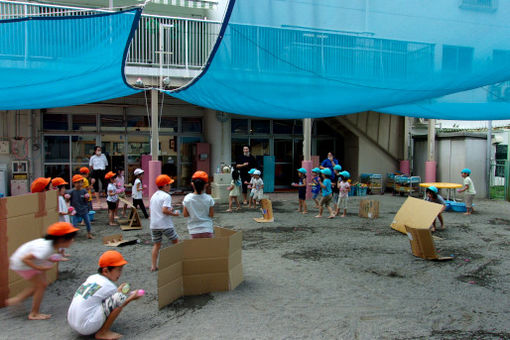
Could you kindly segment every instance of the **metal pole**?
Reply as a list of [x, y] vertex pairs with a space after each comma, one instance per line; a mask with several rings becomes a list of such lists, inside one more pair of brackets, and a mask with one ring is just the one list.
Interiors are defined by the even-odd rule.
[[311, 161], [311, 137], [312, 123], [312, 119], [310, 118], [306, 118], [304, 119], [303, 120], [303, 159], [306, 161]]
[[434, 161], [435, 159], [435, 119], [429, 119], [428, 124], [428, 134], [427, 147], [428, 161]]
[[158, 90], [152, 88], [151, 93], [151, 155], [153, 161], [157, 161], [159, 154], [158, 155], [159, 149], [159, 133], [158, 129], [159, 125], [158, 110]]
[[492, 157], [492, 122], [490, 119], [488, 122], [487, 144], [486, 159], [486, 164], [487, 168], [486, 175], [487, 173], [486, 180], [487, 198], [491, 199], [490, 194], [492, 171], [491, 161]]
[[410, 126], [409, 122], [410, 118], [408, 117], [404, 117], [404, 145], [403, 156], [403, 160], [409, 160], [409, 154], [410, 132], [409, 130]]

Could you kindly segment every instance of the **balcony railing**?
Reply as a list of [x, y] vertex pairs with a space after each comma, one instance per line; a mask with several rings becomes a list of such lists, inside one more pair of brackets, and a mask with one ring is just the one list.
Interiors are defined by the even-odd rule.
[[[126, 62], [127, 66], [136, 66], [193, 69], [199, 69], [205, 64], [217, 38], [221, 27], [221, 22], [195, 19], [149, 15], [143, 14], [137, 30], [131, 44]], [[108, 12], [108, 10], [53, 5], [0, 0], [0, 20], [18, 18], [30, 16], [56, 16], [94, 14], [100, 12]], [[20, 56], [24, 55], [24, 51], [20, 51]]]

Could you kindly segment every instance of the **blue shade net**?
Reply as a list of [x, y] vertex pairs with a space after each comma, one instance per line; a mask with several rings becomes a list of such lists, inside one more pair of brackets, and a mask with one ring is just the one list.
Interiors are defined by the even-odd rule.
[[117, 13], [81, 16], [40, 17], [6, 20], [0, 21], [0, 109], [5, 110], [50, 108], [83, 104], [125, 96], [138, 92], [126, 84], [123, 69], [128, 46], [139, 21], [141, 10], [137, 9]]
[[438, 1], [406, 0], [237, 0], [230, 3], [227, 13], [228, 25], [224, 24], [224, 30], [204, 72], [188, 86], [172, 91], [170, 95], [195, 104], [231, 113], [280, 118], [306, 118], [334, 116], [372, 110], [417, 117], [474, 120], [510, 118], [510, 90], [506, 90], [510, 74], [510, 1], [482, 0], [444, 0]]

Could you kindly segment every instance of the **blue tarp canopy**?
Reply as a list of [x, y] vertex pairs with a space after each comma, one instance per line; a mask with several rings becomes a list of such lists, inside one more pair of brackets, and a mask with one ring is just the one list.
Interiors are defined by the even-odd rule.
[[127, 11], [94, 15], [54, 17], [33, 17], [0, 21], [0, 110], [7, 110], [50, 108], [82, 104], [126, 96], [138, 92], [127, 85], [123, 70], [129, 44], [137, 27], [141, 13], [141, 8]]
[[325, 117], [374, 110], [402, 115], [433, 118], [473, 120], [481, 120], [510, 118], [510, 107], [504, 89], [510, 77], [510, 3], [501, 1], [451, 0], [438, 1], [380, 0], [361, 1], [341, 0], [231, 0], [218, 42], [203, 73], [186, 87], [166, 93], [188, 102], [213, 109], [232, 113], [277, 118], [290, 118]]

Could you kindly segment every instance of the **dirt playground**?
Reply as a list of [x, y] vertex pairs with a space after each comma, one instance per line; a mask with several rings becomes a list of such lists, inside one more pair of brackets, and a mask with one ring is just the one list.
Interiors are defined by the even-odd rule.
[[[241, 212], [226, 213], [226, 205], [216, 205], [215, 225], [243, 230], [243, 252], [244, 282], [234, 291], [182, 298], [161, 310], [157, 309], [156, 274], [150, 272], [151, 243], [147, 220], [142, 218], [143, 230], [122, 232], [125, 238], [138, 238], [141, 243], [118, 248], [129, 262], [119, 282], [129, 282], [133, 288], [143, 288], [147, 292], [145, 296], [127, 306], [115, 323], [112, 330], [124, 334], [126, 339], [510, 339], [510, 276], [510, 204], [502, 201], [475, 200], [477, 213], [471, 216], [450, 212], [444, 214], [447, 230], [435, 232], [442, 239], [435, 242], [440, 255], [453, 255], [453, 261], [438, 262], [426, 261], [413, 256], [407, 236], [389, 228], [395, 214], [406, 198], [389, 194], [369, 196], [380, 201], [380, 217], [374, 221], [357, 217], [359, 198], [351, 197], [347, 217], [330, 220], [314, 218], [317, 210], [312, 208], [307, 215], [297, 213], [297, 193], [272, 195], [275, 223], [258, 224], [252, 218], [261, 216], [260, 211], [244, 208]], [[66, 313], [74, 292], [87, 277], [96, 272], [98, 256], [108, 248], [102, 245], [101, 236], [119, 233], [120, 228], [106, 226], [106, 211], [100, 211], [93, 224], [94, 240], [87, 240], [83, 231], [68, 251], [72, 260], [60, 264], [59, 279], [47, 289], [40, 312], [54, 314], [50, 321], [27, 321], [31, 299], [20, 306], [0, 309], [0, 339], [84, 339], [67, 326]], [[184, 217], [174, 218], [180, 237], [188, 237]], [[182, 201], [182, 196], [174, 196], [174, 203]]]

